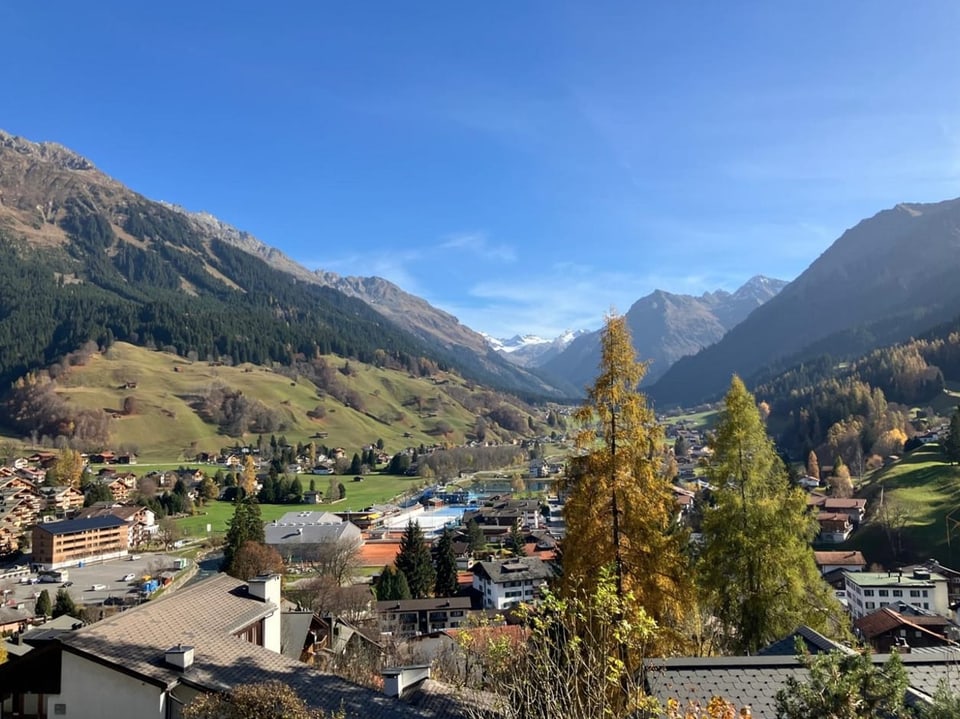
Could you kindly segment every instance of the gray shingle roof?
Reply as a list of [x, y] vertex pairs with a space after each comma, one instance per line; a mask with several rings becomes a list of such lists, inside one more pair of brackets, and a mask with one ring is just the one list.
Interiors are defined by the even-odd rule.
[[[170, 687], [179, 681], [208, 690], [227, 690], [237, 685], [279, 680], [289, 685], [310, 705], [332, 712], [343, 706], [348, 715], [373, 719], [401, 719], [420, 715], [408, 707], [379, 693], [317, 670], [298, 661], [234, 637], [233, 633], [279, 608], [248, 595], [245, 583], [224, 574], [212, 578], [63, 636], [60, 640], [65, 649], [138, 676], [150, 683]], [[195, 647], [194, 665], [183, 673], [165, 664], [165, 650], [180, 643]]]
[[[784, 687], [789, 676], [805, 682], [809, 675], [795, 657], [780, 656], [726, 657], [661, 659], [646, 661], [648, 690], [663, 703], [672, 698], [679, 700], [682, 707], [693, 701], [705, 706], [713, 696], [720, 696], [739, 707], [751, 705], [753, 719], [775, 719], [776, 693]], [[960, 651], [931, 651], [901, 655], [908, 677], [909, 686], [907, 700], [911, 704], [921, 695], [933, 696], [940, 682], [955, 677], [957, 663], [960, 659]], [[888, 660], [889, 655], [872, 655], [873, 664], [881, 665]]]
[[473, 572], [483, 574], [490, 578], [492, 582], [499, 583], [509, 581], [543, 579], [550, 579], [553, 575], [553, 571], [550, 566], [537, 557], [522, 557], [503, 560], [478, 562], [473, 567]]

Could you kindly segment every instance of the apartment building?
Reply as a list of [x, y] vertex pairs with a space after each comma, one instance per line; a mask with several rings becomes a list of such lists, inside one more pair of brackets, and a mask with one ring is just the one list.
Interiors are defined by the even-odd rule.
[[46, 570], [76, 565], [81, 562], [116, 558], [127, 554], [129, 535], [127, 523], [122, 519], [113, 515], [38, 524], [33, 528], [33, 563]]

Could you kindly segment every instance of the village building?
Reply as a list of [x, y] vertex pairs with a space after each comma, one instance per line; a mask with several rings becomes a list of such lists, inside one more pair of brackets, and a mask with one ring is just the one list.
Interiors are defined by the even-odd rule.
[[917, 567], [911, 572], [898, 571], [892, 572], [845, 572], [846, 595], [851, 616], [856, 620], [882, 607], [903, 602], [947, 617], [951, 616], [948, 596], [947, 579], [941, 574]]
[[33, 564], [43, 569], [48, 570], [77, 565], [82, 562], [118, 558], [127, 554], [129, 532], [125, 521], [115, 516], [102, 516], [93, 518], [41, 523], [34, 526], [32, 544]]

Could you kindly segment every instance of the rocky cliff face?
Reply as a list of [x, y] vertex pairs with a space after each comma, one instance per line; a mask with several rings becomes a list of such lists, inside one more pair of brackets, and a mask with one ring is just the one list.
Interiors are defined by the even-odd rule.
[[[773, 297], [786, 285], [785, 281], [756, 276], [732, 293], [720, 290], [695, 297], [658, 290], [638, 300], [625, 314], [639, 358], [650, 363], [644, 384], [649, 385], [666, 372], [671, 365], [682, 357], [695, 354], [703, 348], [717, 342], [726, 332], [744, 319], [755, 309]], [[543, 370], [549, 374], [570, 382], [577, 387], [584, 387], [592, 381], [600, 362], [600, 333], [594, 332], [576, 338], [563, 353], [543, 364]]]

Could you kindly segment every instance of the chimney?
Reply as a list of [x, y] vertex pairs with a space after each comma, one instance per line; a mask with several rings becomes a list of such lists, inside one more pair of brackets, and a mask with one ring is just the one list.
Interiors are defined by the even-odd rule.
[[265, 603], [273, 605], [273, 612], [263, 619], [263, 647], [277, 653], [281, 652], [281, 578], [279, 574], [259, 575], [248, 582], [248, 589], [249, 595]]
[[430, 678], [430, 665], [413, 665], [404, 667], [386, 668], [381, 671], [383, 682], [383, 691], [387, 696], [399, 698], [405, 690], [420, 683], [425, 680]]
[[165, 651], [165, 663], [181, 671], [185, 671], [191, 667], [194, 662], [194, 647], [180, 644]]

